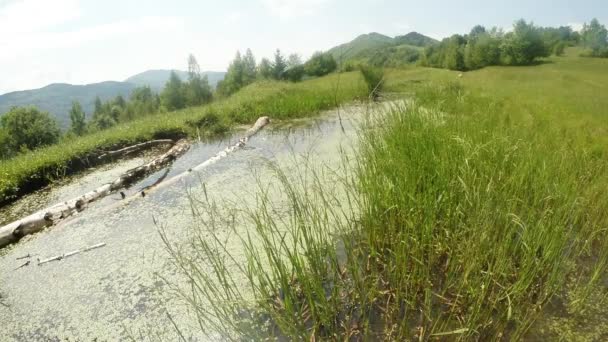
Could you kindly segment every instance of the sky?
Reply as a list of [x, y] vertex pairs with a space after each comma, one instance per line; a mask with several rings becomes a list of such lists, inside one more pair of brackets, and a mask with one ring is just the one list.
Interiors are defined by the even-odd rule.
[[516, 19], [524, 18], [542, 26], [570, 25], [577, 29], [596, 16], [603, 24], [608, 24], [608, 0], [509, 0], [414, 1], [406, 0], [176, 0], [169, 1], [151, 0], [142, 1], [110, 0], [0, 0], [0, 94], [12, 91], [39, 88], [52, 83], [85, 84], [109, 80], [122, 81], [130, 76], [149, 69], [187, 69], [187, 56], [194, 53], [202, 70], [224, 71], [237, 51], [251, 48], [257, 58], [270, 57], [278, 47], [285, 54], [297, 53], [306, 58], [316, 51], [324, 50], [353, 39], [362, 33], [377, 32], [392, 36], [416, 31], [438, 39], [457, 33], [466, 33], [476, 24], [509, 28]]

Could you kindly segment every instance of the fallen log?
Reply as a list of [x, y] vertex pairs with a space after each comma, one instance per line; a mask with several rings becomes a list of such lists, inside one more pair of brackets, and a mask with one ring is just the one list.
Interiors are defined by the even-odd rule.
[[176, 141], [169, 139], [160, 139], [158, 140], [153, 140], [126, 147], [118, 150], [105, 152], [97, 157], [98, 159], [102, 159], [106, 158], [117, 157], [117, 156], [121, 157], [126, 155], [132, 153], [157, 145], [166, 144], [174, 144]]
[[239, 149], [243, 148], [250, 138], [257, 134], [261, 130], [270, 123], [270, 118], [265, 116], [259, 118], [253, 126], [247, 130], [237, 143], [226, 148], [204, 162], [177, 175], [170, 179], [163, 182], [157, 182], [154, 184], [131, 196], [126, 202], [127, 203], [136, 198], [148, 195], [154, 191], [176, 183], [193, 172], [199, 171], [218, 161]]
[[85, 209], [88, 204], [101, 199], [118, 190], [129, 185], [144, 176], [165, 166], [186, 152], [190, 148], [190, 143], [185, 140], [180, 140], [168, 151], [162, 155], [143, 165], [127, 171], [111, 183], [106, 184], [92, 191], [73, 199], [50, 207], [39, 211], [26, 217], [11, 223], [0, 228], [0, 248], [17, 241], [24, 236], [37, 232], [55, 224], [60, 221], [72, 215]]

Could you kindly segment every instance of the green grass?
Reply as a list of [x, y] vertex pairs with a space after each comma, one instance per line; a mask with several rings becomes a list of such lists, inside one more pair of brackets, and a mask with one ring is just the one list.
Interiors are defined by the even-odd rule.
[[63, 141], [59, 144], [20, 155], [12, 159], [0, 162], [0, 203], [6, 202], [20, 194], [27, 192], [73, 171], [79, 167], [73, 167], [80, 160], [84, 161], [97, 152], [159, 137], [171, 137], [192, 135], [196, 136], [198, 127], [201, 134], [212, 135], [224, 132], [235, 124], [250, 124], [262, 115], [267, 115], [276, 120], [280, 120], [313, 115], [323, 110], [366, 96], [366, 88], [358, 73], [338, 74], [294, 84], [290, 83], [266, 81], [250, 85], [231, 97], [206, 106], [159, 114], [118, 125], [110, 129], [67, 141]]
[[[289, 209], [285, 215], [285, 205], [262, 183], [256, 207], [248, 210], [245, 217], [254, 227], [245, 234], [235, 226], [233, 233], [241, 243], [247, 262], [238, 261], [208, 222], [201, 222], [200, 237], [191, 243], [203, 261], [194, 262], [186, 253], [168, 246], [192, 284], [192, 292], [185, 294], [199, 318], [210, 331], [224, 332], [227, 339], [281, 337], [291, 340], [344, 340], [349, 338], [373, 340], [519, 340], [531, 336], [544, 340], [578, 335], [551, 324], [552, 318], [577, 317], [580, 321], [562, 323], [568, 329], [585, 329], [585, 311], [598, 315], [597, 302], [606, 300], [604, 292], [608, 258], [608, 164], [606, 140], [608, 97], [599, 95], [608, 83], [608, 62], [568, 56], [532, 68], [490, 68], [465, 74], [462, 78], [450, 71], [417, 68], [390, 71], [386, 88], [411, 100], [366, 123], [355, 159], [345, 161], [347, 172], [330, 177], [340, 190], [327, 186], [326, 173], [303, 164], [298, 176], [274, 167], [277, 182]], [[587, 336], [592, 340], [602, 340], [602, 331]]]

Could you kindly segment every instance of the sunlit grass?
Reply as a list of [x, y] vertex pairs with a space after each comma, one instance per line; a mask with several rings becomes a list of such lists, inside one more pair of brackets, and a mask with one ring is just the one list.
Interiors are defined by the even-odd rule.
[[[206, 332], [223, 333], [226, 339], [283, 338], [287, 340], [344, 340], [349, 338], [373, 340], [521, 340], [540, 316], [582, 313], [597, 297], [606, 279], [608, 255], [608, 195], [608, 165], [605, 136], [599, 134], [607, 128], [604, 106], [608, 99], [594, 95], [606, 84], [608, 69], [585, 67], [586, 59], [566, 57], [553, 63], [527, 68], [490, 68], [458, 77], [458, 73], [416, 68], [390, 71], [386, 88], [411, 99], [365, 124], [355, 160], [344, 160], [348, 168], [328, 185], [323, 173], [302, 162], [299, 176], [274, 167], [273, 188], [260, 183], [256, 207], [247, 209], [243, 217], [226, 220], [216, 214], [213, 221], [233, 222], [232, 232], [245, 254], [245, 261], [229, 251], [214, 226], [203, 220], [195, 231], [203, 237], [191, 244], [200, 257], [196, 260], [169, 245], [171, 252], [192, 283], [191, 292], [185, 293]], [[599, 85], [583, 81], [570, 85], [581, 89], [565, 90], [553, 71], [561, 69], [588, 80], [597, 80]], [[546, 311], [550, 303], [563, 303], [565, 311]], [[580, 93], [582, 97], [557, 97], [565, 92]], [[253, 227], [245, 232], [239, 228], [244, 222]], [[545, 336], [561, 336], [558, 328]], [[199, 210], [214, 205], [197, 203]]]
[[342, 103], [366, 97], [365, 85], [357, 72], [329, 76], [298, 83], [293, 83], [266, 81], [253, 84], [243, 89], [231, 97], [205, 106], [158, 114], [121, 124], [104, 131], [85, 136], [63, 141], [59, 144], [20, 155], [7, 161], [0, 161], [0, 203], [20, 193], [22, 188], [27, 188], [35, 184], [43, 184], [69, 173], [78, 160], [86, 165], [89, 158], [94, 156], [98, 151], [143, 141], [158, 137], [196, 136], [200, 133], [204, 135], [212, 135], [224, 132], [236, 124], [250, 124], [263, 114], [277, 120], [314, 115], [322, 110], [338, 106]]

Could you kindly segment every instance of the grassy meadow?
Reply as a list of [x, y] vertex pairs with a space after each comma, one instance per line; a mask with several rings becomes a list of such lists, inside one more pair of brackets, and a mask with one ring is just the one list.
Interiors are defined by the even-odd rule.
[[[407, 101], [393, 106], [387, 113], [373, 114], [363, 128], [355, 159], [344, 160], [349, 169], [338, 177], [342, 191], [326, 190], [320, 172], [302, 165], [301, 177], [274, 170], [289, 208], [286, 218], [276, 214], [285, 208], [261, 190], [256, 206], [245, 213], [255, 228], [245, 235], [234, 230], [248, 261], [244, 264], [228, 253], [216, 231], [202, 222], [198, 228], [207, 238], [191, 242], [201, 258], [196, 262], [170, 246], [170, 250], [192, 283], [191, 291], [185, 295], [201, 321], [231, 340], [273, 338], [288, 340], [390, 340], [394, 341], [463, 340], [606, 340], [606, 290], [608, 254], [608, 154], [608, 96], [608, 60], [580, 58], [571, 50], [567, 56], [548, 59], [540, 65], [525, 67], [492, 67], [465, 73], [415, 67], [387, 72], [384, 96]], [[204, 273], [202, 263], [214, 271]]]
[[34, 190], [68, 174], [94, 163], [94, 159], [99, 152], [155, 138], [195, 136], [199, 134], [206, 136], [224, 133], [236, 124], [252, 124], [259, 116], [268, 115], [274, 120], [280, 120], [313, 115], [322, 110], [335, 107], [345, 102], [366, 97], [366, 88], [358, 72], [331, 75], [299, 83], [292, 83], [269, 81], [260, 82], [250, 85], [229, 98], [218, 101], [206, 106], [190, 108], [174, 112], [161, 113], [118, 125], [109, 129], [81, 137], [67, 139], [56, 145], [23, 154], [6, 161], [0, 161], [0, 203], [5, 203], [20, 195]]

